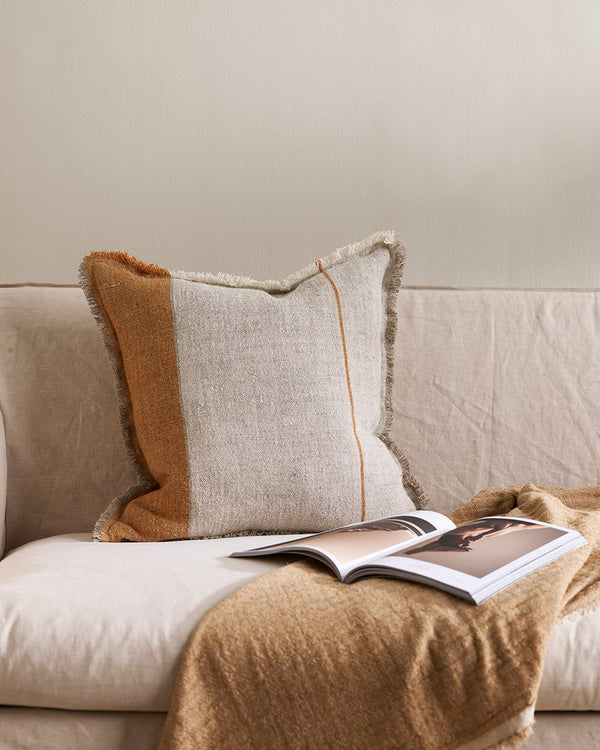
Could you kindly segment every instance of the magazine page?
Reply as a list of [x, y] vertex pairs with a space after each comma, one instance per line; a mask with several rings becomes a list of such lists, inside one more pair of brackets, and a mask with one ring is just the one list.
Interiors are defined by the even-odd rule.
[[370, 565], [365, 566], [349, 577], [349, 582], [365, 575], [385, 574], [426, 582], [470, 599], [478, 603], [502, 588], [563, 554], [587, 543], [578, 532], [537, 521], [508, 516], [483, 518], [429, 538], [406, 549], [396, 551]]
[[453, 522], [442, 514], [431, 511], [410, 511], [398, 516], [357, 523], [285, 542], [255, 549], [232, 553], [234, 557], [284, 553], [302, 554], [314, 557], [330, 565], [342, 580], [358, 564], [363, 564], [413, 543], [421, 537], [426, 538], [437, 535], [440, 531], [454, 528]]

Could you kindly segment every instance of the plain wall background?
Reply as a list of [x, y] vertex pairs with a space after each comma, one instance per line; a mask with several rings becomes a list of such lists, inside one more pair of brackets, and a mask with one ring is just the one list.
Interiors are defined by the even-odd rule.
[[595, 0], [347, 0], [219, 0], [163, 2], [156, 0], [0, 0], [0, 160], [0, 282], [74, 282], [81, 255], [92, 249], [123, 250], [166, 267], [238, 273], [260, 278], [285, 276], [335, 248], [384, 228], [398, 228], [408, 247], [405, 281], [409, 284], [600, 287], [600, 4]]

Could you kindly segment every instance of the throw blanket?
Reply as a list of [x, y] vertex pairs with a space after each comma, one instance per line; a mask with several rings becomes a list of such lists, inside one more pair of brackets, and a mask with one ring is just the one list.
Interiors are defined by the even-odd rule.
[[287, 565], [244, 586], [216, 606], [196, 628], [185, 653], [160, 746], [161, 750], [311, 750], [349, 750], [388, 749], [441, 750], [518, 747], [532, 731], [533, 715], [546, 652], [557, 618], [600, 601], [600, 487], [577, 490], [545, 490], [530, 486], [485, 490], [452, 516], [458, 525], [485, 515], [516, 515], [578, 529], [589, 543], [503, 590], [478, 607], [428, 586], [376, 577], [343, 586], [326, 568], [311, 560]]

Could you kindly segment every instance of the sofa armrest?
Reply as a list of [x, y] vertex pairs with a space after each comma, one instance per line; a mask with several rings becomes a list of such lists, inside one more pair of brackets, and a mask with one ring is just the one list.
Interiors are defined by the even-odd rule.
[[4, 421], [2, 413], [0, 411], [0, 561], [4, 555], [6, 540], [6, 521], [7, 499], [7, 462], [6, 445], [4, 425]]

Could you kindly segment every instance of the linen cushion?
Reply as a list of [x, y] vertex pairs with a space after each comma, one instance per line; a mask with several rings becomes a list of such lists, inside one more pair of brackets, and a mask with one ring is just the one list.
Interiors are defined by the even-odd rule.
[[410, 474], [404, 454], [390, 436], [392, 425], [391, 391], [396, 318], [395, 303], [404, 261], [404, 249], [393, 232], [381, 232], [359, 243], [341, 249], [281, 282], [171, 271], [142, 263], [122, 253], [94, 253], [83, 260], [80, 275], [93, 310], [102, 324], [116, 367], [123, 397], [122, 414], [139, 482], [113, 501], [96, 525], [95, 538], [104, 541], [152, 541], [274, 531], [316, 531], [368, 518], [391, 515], [423, 504], [422, 492]]

